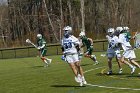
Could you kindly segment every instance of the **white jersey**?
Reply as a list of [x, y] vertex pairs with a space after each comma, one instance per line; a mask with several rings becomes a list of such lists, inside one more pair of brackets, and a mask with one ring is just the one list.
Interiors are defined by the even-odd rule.
[[127, 37], [126, 38], [126, 34], [123, 34], [123, 33], [119, 35], [118, 43], [121, 43], [121, 45], [124, 51], [123, 53], [123, 57], [130, 59], [132, 59], [136, 58], [136, 56], [134, 50], [132, 50], [132, 46], [131, 46], [129, 41]]
[[126, 34], [123, 34], [123, 33], [119, 35], [118, 43], [121, 43], [122, 47], [124, 51], [131, 49], [132, 49], [132, 46], [131, 46], [129, 41], [127, 37], [126, 38]]
[[118, 44], [118, 38], [119, 37], [115, 36], [110, 37], [112, 36], [107, 36], [108, 42], [109, 42], [108, 46], [107, 53], [112, 53], [112, 52], [120, 50], [119, 46], [117, 46]]
[[75, 45], [78, 44], [79, 46], [80, 43], [78, 39], [72, 35], [68, 38], [63, 37], [65, 38], [63, 38], [61, 44], [64, 48], [64, 54], [68, 55], [71, 54], [77, 54], [78, 53], [76, 48]]

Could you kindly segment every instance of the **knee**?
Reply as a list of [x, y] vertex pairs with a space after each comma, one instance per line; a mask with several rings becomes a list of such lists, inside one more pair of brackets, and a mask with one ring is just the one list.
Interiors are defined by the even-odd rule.
[[43, 60], [45, 60], [45, 58], [43, 57], [40, 58]]
[[91, 58], [95, 58], [96, 60], [96, 56], [95, 55], [91, 55]]

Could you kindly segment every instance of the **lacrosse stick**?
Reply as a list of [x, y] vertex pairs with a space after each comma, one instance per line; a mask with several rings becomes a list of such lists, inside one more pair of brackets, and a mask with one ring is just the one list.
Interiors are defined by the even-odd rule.
[[26, 43], [30, 43], [32, 45], [36, 48], [38, 49], [38, 47], [28, 39], [26, 39]]

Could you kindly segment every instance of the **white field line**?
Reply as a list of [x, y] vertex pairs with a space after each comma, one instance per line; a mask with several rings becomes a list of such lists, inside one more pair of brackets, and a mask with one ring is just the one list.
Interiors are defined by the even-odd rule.
[[[131, 90], [140, 91], [140, 88], [129, 88], [117, 87], [112, 87], [99, 85], [91, 84], [87, 83], [89, 84], [86, 84], [86, 85], [94, 87], [104, 88], [108, 89], [112, 89], [125, 90]], [[107, 67], [105, 66], [101, 66], [103, 67], [99, 67], [85, 71], [84, 73], [88, 73], [88, 72], [96, 70], [102, 68]]]

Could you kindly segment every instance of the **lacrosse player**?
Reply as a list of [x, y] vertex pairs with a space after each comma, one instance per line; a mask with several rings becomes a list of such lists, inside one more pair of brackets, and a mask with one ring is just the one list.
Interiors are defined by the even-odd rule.
[[63, 28], [64, 32], [64, 36], [61, 43], [62, 47], [63, 54], [65, 55], [65, 59], [71, 68], [75, 76], [75, 78], [76, 82], [80, 83], [80, 86], [83, 86], [83, 84], [87, 84], [86, 80], [85, 80], [82, 68], [80, 65], [79, 57], [78, 55], [79, 47], [79, 43], [80, 43], [78, 39], [74, 36], [72, 34], [72, 27], [68, 26], [67, 26]]
[[46, 47], [46, 42], [43, 38], [41, 34], [37, 34], [37, 49], [39, 50], [40, 54], [40, 56], [42, 60], [45, 64], [44, 68], [45, 67], [49, 66], [47, 65], [51, 63], [52, 59], [47, 58], [45, 57], [46, 55], [47, 50]]
[[107, 34], [106, 37], [108, 40], [108, 47], [107, 51], [108, 63], [109, 71], [106, 73], [109, 75], [113, 74], [112, 73], [112, 60], [115, 56], [116, 58], [116, 60], [118, 64], [119, 68], [119, 74], [123, 73], [122, 72], [122, 68], [120, 63], [122, 62], [120, 62], [121, 60], [120, 48], [118, 44], [117, 46], [117, 42], [118, 38], [115, 34], [114, 36], [115, 31], [114, 28], [110, 28], [106, 31], [108, 32], [108, 36]]
[[87, 50], [85, 54], [84, 52], [84, 56], [87, 57], [91, 58], [95, 63], [95, 65], [100, 63], [98, 62], [95, 55], [92, 55], [93, 49], [93, 40], [90, 38], [88, 38], [86, 37], [84, 32], [81, 32], [79, 35], [79, 36], [82, 40], [82, 44], [81, 48], [85, 46], [86, 46]]
[[136, 32], [134, 36], [133, 36], [135, 47], [136, 48], [140, 48], [140, 33], [138, 32]]
[[[128, 37], [126, 35], [128, 34], [125, 33], [125, 29], [124, 31], [122, 27], [117, 27], [116, 30], [120, 33], [119, 36], [118, 43], [120, 43], [124, 51], [122, 56], [121, 61], [122, 62], [128, 65], [131, 69], [131, 74], [133, 74], [136, 68], [136, 66], [135, 68], [136, 65], [139, 69], [140, 67], [140, 66], [137, 62], [136, 63], [134, 59], [136, 58], [135, 53], [131, 45], [130, 44]], [[132, 64], [129, 63], [130, 62], [128, 62], [124, 59], [128, 59]], [[134, 66], [132, 65], [133, 63], [135, 66]]]
[[130, 42], [131, 39], [131, 35], [129, 31], [129, 27], [125, 26], [127, 27], [123, 27], [123, 30], [124, 34], [127, 34], [125, 35]]

